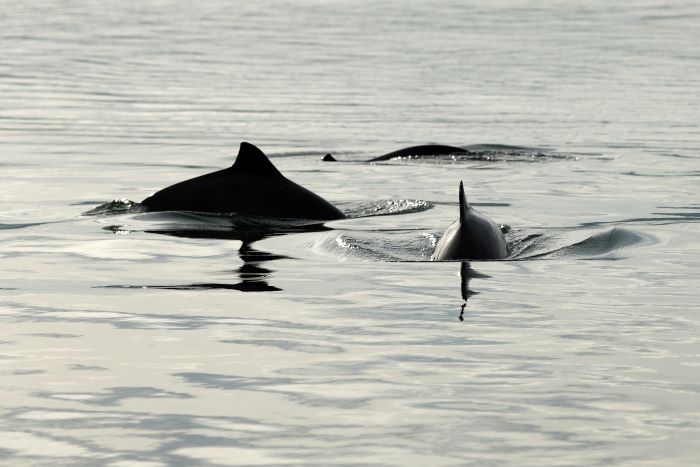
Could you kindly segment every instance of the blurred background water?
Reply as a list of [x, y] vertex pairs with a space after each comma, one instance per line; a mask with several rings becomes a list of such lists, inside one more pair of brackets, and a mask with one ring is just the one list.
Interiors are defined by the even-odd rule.
[[[105, 466], [232, 465], [697, 465], [700, 410], [698, 272], [700, 265], [700, 109], [700, 6], [697, 2], [641, 0], [616, 4], [600, 1], [390, 2], [346, 1], [154, 2], [0, 1], [0, 320], [0, 465], [96, 465]], [[312, 232], [271, 231], [251, 240], [239, 236], [235, 220], [183, 214], [117, 212], [127, 199], [137, 201], [172, 183], [232, 164], [241, 140], [259, 145], [285, 175], [338, 205], [352, 216]], [[476, 208], [509, 227], [510, 261], [429, 263], [435, 241], [456, 217], [459, 179]], [[461, 146], [492, 144], [517, 146], [517, 151], [496, 147], [483, 158], [407, 160], [370, 164], [361, 161], [402, 147], [433, 142]], [[344, 162], [320, 162], [328, 151]]]

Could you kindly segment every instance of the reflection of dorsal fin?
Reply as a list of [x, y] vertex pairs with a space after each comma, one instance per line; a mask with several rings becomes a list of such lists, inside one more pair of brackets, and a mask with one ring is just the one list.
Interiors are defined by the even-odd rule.
[[465, 195], [462, 181], [460, 181], [459, 191], [460, 217], [460, 223], [464, 223], [466, 220], [469, 214], [470, 207], [466, 199]]
[[282, 175], [263, 152], [255, 146], [246, 142], [242, 142], [236, 160], [233, 165], [232, 168], [239, 171], [245, 171], [254, 172], [262, 174], [275, 175]]

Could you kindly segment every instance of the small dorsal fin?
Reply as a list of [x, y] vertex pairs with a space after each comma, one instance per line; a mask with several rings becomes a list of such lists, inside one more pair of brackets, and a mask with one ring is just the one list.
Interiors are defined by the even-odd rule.
[[460, 223], [464, 223], [466, 220], [469, 214], [470, 207], [468, 203], [465, 195], [462, 181], [460, 181], [459, 190], [459, 195]]
[[234, 170], [246, 171], [269, 174], [270, 175], [281, 175], [278, 170], [261, 150], [254, 145], [243, 141], [240, 145], [239, 153], [232, 167]]

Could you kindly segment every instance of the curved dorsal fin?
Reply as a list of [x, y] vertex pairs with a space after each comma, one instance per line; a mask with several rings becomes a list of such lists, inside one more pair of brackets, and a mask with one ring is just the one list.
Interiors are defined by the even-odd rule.
[[261, 150], [254, 145], [246, 142], [241, 142], [239, 152], [232, 168], [236, 170], [247, 171], [273, 175], [281, 175], [278, 170]]
[[460, 181], [459, 190], [459, 195], [460, 223], [464, 223], [466, 220], [469, 214], [470, 207], [468, 203], [465, 195], [462, 181]]

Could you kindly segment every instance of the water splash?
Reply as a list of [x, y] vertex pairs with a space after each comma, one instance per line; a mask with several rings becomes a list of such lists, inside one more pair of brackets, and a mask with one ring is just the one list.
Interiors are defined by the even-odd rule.
[[355, 218], [379, 216], [396, 215], [415, 213], [426, 211], [432, 208], [432, 204], [426, 201], [417, 199], [389, 199], [370, 202], [360, 202], [356, 203], [350, 202], [342, 203], [338, 203], [339, 208], [350, 218]]
[[[655, 242], [654, 237], [628, 229], [617, 227], [606, 231], [594, 233], [579, 241], [567, 240], [565, 232], [529, 233], [510, 231], [506, 235], [510, 255], [504, 261], [536, 260], [566, 258], [583, 259], [617, 259], [616, 253], [624, 249], [646, 245]], [[440, 235], [437, 231], [411, 230], [353, 231], [334, 231], [315, 246], [316, 253], [329, 254], [344, 259], [352, 258], [362, 261], [413, 262], [429, 261]]]
[[139, 206], [140, 204], [125, 198], [121, 198], [100, 205], [83, 213], [84, 216], [111, 216], [123, 214], [131, 212]]

